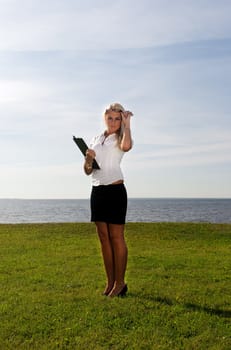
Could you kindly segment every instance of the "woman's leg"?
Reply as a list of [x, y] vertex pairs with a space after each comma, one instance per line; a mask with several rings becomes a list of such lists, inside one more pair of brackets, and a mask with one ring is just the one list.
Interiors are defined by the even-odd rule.
[[104, 292], [105, 296], [106, 294], [107, 296], [112, 289], [114, 285], [115, 280], [114, 261], [114, 255], [110, 239], [108, 224], [103, 222], [95, 222], [96, 226], [98, 235], [101, 243], [101, 247], [104, 263], [105, 268], [108, 282], [106, 288]]
[[125, 285], [125, 281], [124, 281], [127, 263], [127, 258], [128, 252], [124, 236], [124, 225], [110, 224], [108, 224], [109, 233], [112, 247], [114, 256], [114, 277], [115, 281], [113, 289], [110, 294], [110, 296], [114, 296], [118, 295]]

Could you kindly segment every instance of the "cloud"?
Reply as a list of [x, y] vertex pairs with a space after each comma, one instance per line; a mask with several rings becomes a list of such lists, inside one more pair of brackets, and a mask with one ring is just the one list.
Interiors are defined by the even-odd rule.
[[193, 40], [228, 37], [231, 27], [230, 19], [231, 5], [228, 1], [207, 1], [199, 2], [191, 1], [187, 2], [180, 0], [172, 2], [165, 0], [152, 1], [148, 0], [140, 1], [123, 0], [117, 1], [86, 1], [85, 6], [80, 2], [68, 1], [62, 4], [61, 1], [45, 0], [37, 3], [26, 0], [19, 2], [15, 0], [8, 1], [2, 0], [0, 3], [1, 7], [0, 22], [0, 50], [27, 50], [86, 49], [98, 49], [139, 48]]
[[[82, 159], [72, 140], [72, 134], [84, 137], [88, 142], [93, 135], [102, 131], [104, 126], [101, 116], [106, 102], [118, 101], [134, 112], [132, 123], [132, 133], [134, 140], [134, 149], [128, 155], [124, 165], [136, 194], [139, 179], [146, 179], [147, 187], [157, 173], [171, 183], [172, 171], [181, 173], [193, 166], [193, 172], [201, 168], [210, 177], [209, 167], [229, 166], [231, 150], [230, 143], [230, 86], [231, 24], [230, 19], [231, 1], [182, 1], [152, 0], [137, 1], [125, 0], [114, 1], [98, 0], [72, 1], [50, 0], [32, 1], [0, 0], [0, 106], [1, 112], [0, 139], [1, 177], [5, 195], [23, 196], [23, 185], [29, 184], [26, 197], [72, 196], [71, 188], [83, 180], [83, 198], [88, 193], [89, 179], [85, 179], [79, 167]], [[43, 185], [38, 185], [40, 173]], [[166, 191], [162, 185], [159, 192]], [[78, 169], [73, 166], [77, 161]]]
[[31, 166], [31, 164], [20, 164], [20, 166], [6, 166], [1, 170], [0, 177], [0, 186], [1, 198], [86, 198], [86, 193], [90, 193], [90, 178], [84, 176], [82, 168], [82, 162], [75, 162], [74, 164], [70, 163], [65, 166], [61, 165]]
[[0, 99], [1, 104], [16, 103], [20, 102], [22, 103], [27, 101], [37, 96], [37, 98], [42, 98], [47, 96], [51, 94], [51, 90], [46, 86], [42, 85], [37, 82], [22, 80], [0, 80], [0, 89], [1, 101]]
[[231, 164], [231, 142], [220, 142], [220, 143], [197, 145], [168, 146], [162, 147], [156, 145], [145, 147], [141, 145], [136, 147], [141, 149], [136, 150], [136, 153], [130, 155], [129, 166], [133, 166], [138, 169], [144, 168], [148, 171], [154, 172], [155, 169], [166, 168], [174, 169], [176, 167], [182, 168], [185, 167], [197, 167], [201, 166], [205, 168], [209, 165], [217, 167], [221, 164]]

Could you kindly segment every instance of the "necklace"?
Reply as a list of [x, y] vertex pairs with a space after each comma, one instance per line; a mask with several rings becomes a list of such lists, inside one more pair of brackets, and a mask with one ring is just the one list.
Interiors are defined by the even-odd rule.
[[104, 138], [102, 142], [101, 141], [101, 145], [104, 145], [104, 143], [106, 139], [106, 138], [109, 136], [104, 134]]
[[102, 140], [101, 145], [104, 145], [105, 141], [110, 134], [109, 134], [106, 130], [103, 135], [104, 137], [103, 142]]

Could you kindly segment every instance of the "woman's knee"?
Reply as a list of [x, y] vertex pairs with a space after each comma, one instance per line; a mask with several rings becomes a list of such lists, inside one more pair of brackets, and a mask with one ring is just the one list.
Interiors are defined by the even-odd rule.
[[119, 245], [123, 244], [124, 246], [125, 242], [124, 233], [124, 229], [122, 225], [109, 225], [110, 238], [113, 243], [113, 244], [117, 244]]
[[109, 223], [108, 227], [110, 234], [111, 237], [117, 239], [125, 238], [124, 237], [124, 225], [110, 224]]

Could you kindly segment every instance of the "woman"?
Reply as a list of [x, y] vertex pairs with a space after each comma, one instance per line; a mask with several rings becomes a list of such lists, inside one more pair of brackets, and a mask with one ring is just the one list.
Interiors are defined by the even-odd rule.
[[[129, 111], [125, 111], [122, 105], [115, 103], [110, 105], [104, 114], [106, 129], [104, 133], [94, 138], [90, 145], [90, 149], [87, 149], [84, 166], [84, 170], [87, 175], [92, 175], [91, 212], [91, 221], [95, 222], [98, 234], [101, 244], [102, 253], [107, 277], [107, 284], [103, 294], [110, 297], [119, 296], [124, 296], [128, 290], [124, 280], [127, 262], [127, 248], [124, 236], [124, 229], [127, 206], [127, 195], [122, 172], [120, 167], [120, 163], [125, 152], [129, 151], [132, 147], [132, 143], [130, 127], [130, 119], [133, 114]], [[94, 157], [101, 168], [98, 170], [93, 168], [92, 164]]]

